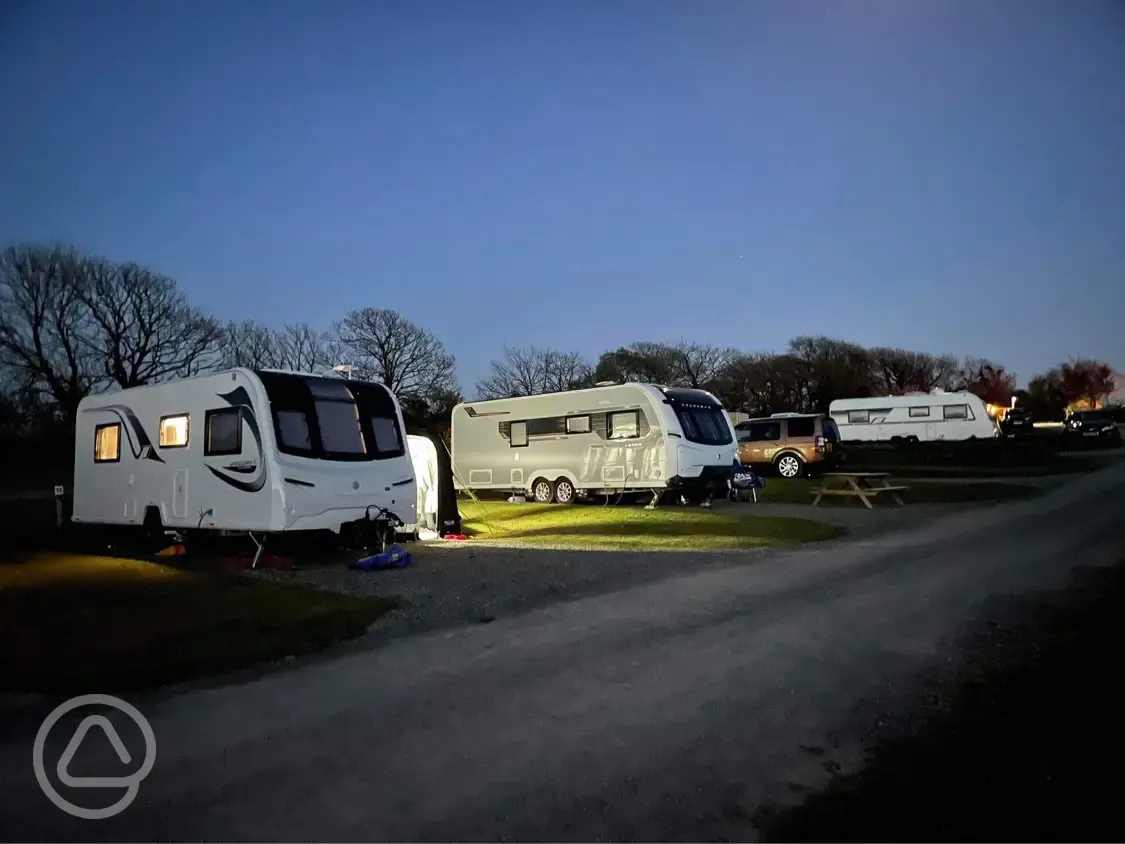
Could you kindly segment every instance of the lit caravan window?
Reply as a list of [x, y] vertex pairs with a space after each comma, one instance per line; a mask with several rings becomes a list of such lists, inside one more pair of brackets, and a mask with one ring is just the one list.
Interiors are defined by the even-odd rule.
[[241, 409], [237, 407], [230, 407], [208, 410], [205, 414], [205, 431], [204, 456], [236, 455], [241, 453]]
[[120, 431], [121, 427], [119, 423], [111, 423], [95, 426], [94, 463], [115, 462], [120, 461]]
[[628, 411], [611, 413], [607, 415], [607, 437], [611, 440], [634, 438], [639, 437], [639, 411]]
[[189, 414], [178, 415], [161, 417], [159, 425], [159, 448], [182, 448], [188, 446], [189, 428]]
[[930, 416], [930, 407], [915, 406], [909, 408], [909, 416], [912, 418], [925, 418]]
[[848, 422], [853, 424], [860, 423], [868, 423], [870, 418], [870, 412], [867, 410], [853, 410], [848, 412]]
[[527, 421], [520, 421], [518, 422], [512, 422], [510, 428], [510, 447], [523, 447], [528, 445]]
[[591, 430], [591, 418], [587, 415], [566, 418], [566, 434], [572, 434], [589, 433]]
[[963, 420], [971, 418], [968, 405], [962, 404], [960, 405], [948, 405], [943, 408], [943, 418], [946, 420]]

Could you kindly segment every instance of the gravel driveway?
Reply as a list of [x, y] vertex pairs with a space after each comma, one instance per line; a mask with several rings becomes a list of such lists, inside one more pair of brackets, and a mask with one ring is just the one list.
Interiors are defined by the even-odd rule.
[[[254, 575], [286, 582], [300, 582], [343, 593], [397, 599], [401, 608], [384, 616], [371, 630], [366, 641], [381, 641], [391, 637], [512, 617], [557, 601], [613, 592], [694, 571], [752, 564], [772, 548], [737, 551], [655, 551], [633, 552], [526, 547], [480, 540], [410, 544], [415, 561], [408, 569], [366, 572], [345, 569], [345, 558], [336, 564], [311, 566], [294, 571], [262, 571]], [[796, 504], [733, 504], [717, 501], [715, 510], [742, 511], [748, 516], [787, 516], [811, 519], [848, 528], [852, 536], [817, 544], [818, 548], [830, 548], [852, 540], [908, 528], [968, 509], [975, 505], [910, 505], [904, 508], [880, 507], [870, 511], [858, 505], [818, 507]]]

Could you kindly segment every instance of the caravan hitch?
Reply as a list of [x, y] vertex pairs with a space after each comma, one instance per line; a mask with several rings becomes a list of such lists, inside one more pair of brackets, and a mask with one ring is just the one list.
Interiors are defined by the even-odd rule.
[[[366, 528], [368, 534], [374, 536], [377, 543], [379, 553], [385, 552], [388, 546], [393, 544], [397, 529], [405, 526], [405, 522], [394, 513], [385, 508], [370, 504], [365, 510], [365, 520], [368, 524]], [[373, 508], [378, 511], [373, 518], [371, 512]]]

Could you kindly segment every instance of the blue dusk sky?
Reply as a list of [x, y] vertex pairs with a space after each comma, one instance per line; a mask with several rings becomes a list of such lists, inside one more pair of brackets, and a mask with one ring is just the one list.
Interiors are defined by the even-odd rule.
[[440, 335], [456, 358], [467, 391], [508, 343], [598, 352], [638, 340], [700, 340], [754, 351], [780, 349], [796, 334], [824, 334], [863, 343], [991, 357], [1026, 378], [1074, 355], [1096, 356], [1125, 369], [1125, 9], [1118, 0], [518, 0], [410, 0], [403, 2], [188, 0], [0, 1], [0, 241], [65, 241], [109, 258], [138, 261], [175, 277], [193, 301], [220, 318], [327, 326], [349, 308], [391, 307]]

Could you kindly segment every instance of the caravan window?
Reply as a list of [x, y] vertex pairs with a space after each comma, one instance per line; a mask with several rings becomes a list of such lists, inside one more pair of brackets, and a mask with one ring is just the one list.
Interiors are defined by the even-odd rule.
[[228, 407], [205, 411], [205, 431], [204, 456], [215, 456], [236, 455], [241, 453], [241, 407]]
[[392, 394], [382, 384], [268, 371], [256, 371], [265, 388], [272, 408], [278, 447], [281, 452], [308, 458], [338, 461], [368, 461], [404, 456], [405, 450], [398, 409]]
[[930, 416], [930, 408], [921, 406], [909, 407], [909, 417], [914, 418], [926, 418]]
[[171, 448], [182, 448], [188, 446], [189, 424], [189, 414], [184, 414], [161, 417], [159, 424], [159, 446], [164, 449]]
[[119, 423], [109, 423], [96, 426], [95, 431], [94, 458], [95, 463], [116, 462], [120, 461], [120, 433], [121, 427]]
[[528, 445], [528, 430], [526, 421], [511, 422], [509, 439], [511, 447], [523, 447]]
[[365, 454], [367, 449], [360, 424], [358, 408], [349, 395], [349, 400], [316, 400], [315, 405], [323, 449], [327, 454], [360, 455]]
[[632, 411], [616, 412], [607, 414], [607, 436], [608, 440], [614, 440], [635, 438], [639, 436], [639, 411], [633, 410]]
[[869, 422], [870, 418], [870, 411], [866, 410], [852, 410], [847, 413], [849, 423], [854, 424], [865, 424]]
[[400, 439], [396, 420], [392, 418], [372, 417], [370, 421], [374, 437], [376, 451], [383, 453], [393, 453], [402, 451], [402, 444]]
[[674, 409], [686, 439], [692, 442], [710, 445], [724, 445], [731, 443], [731, 435], [727, 421], [721, 409], [715, 406], [691, 405], [674, 405]]
[[566, 418], [565, 429], [567, 434], [578, 434], [592, 432], [591, 419], [589, 415], [570, 417]]
[[943, 420], [966, 420], [972, 418], [968, 405], [964, 404], [958, 405], [948, 405], [943, 407]]
[[281, 410], [276, 413], [276, 430], [282, 450], [301, 452], [312, 452], [312, 447], [307, 416], [303, 411]]

